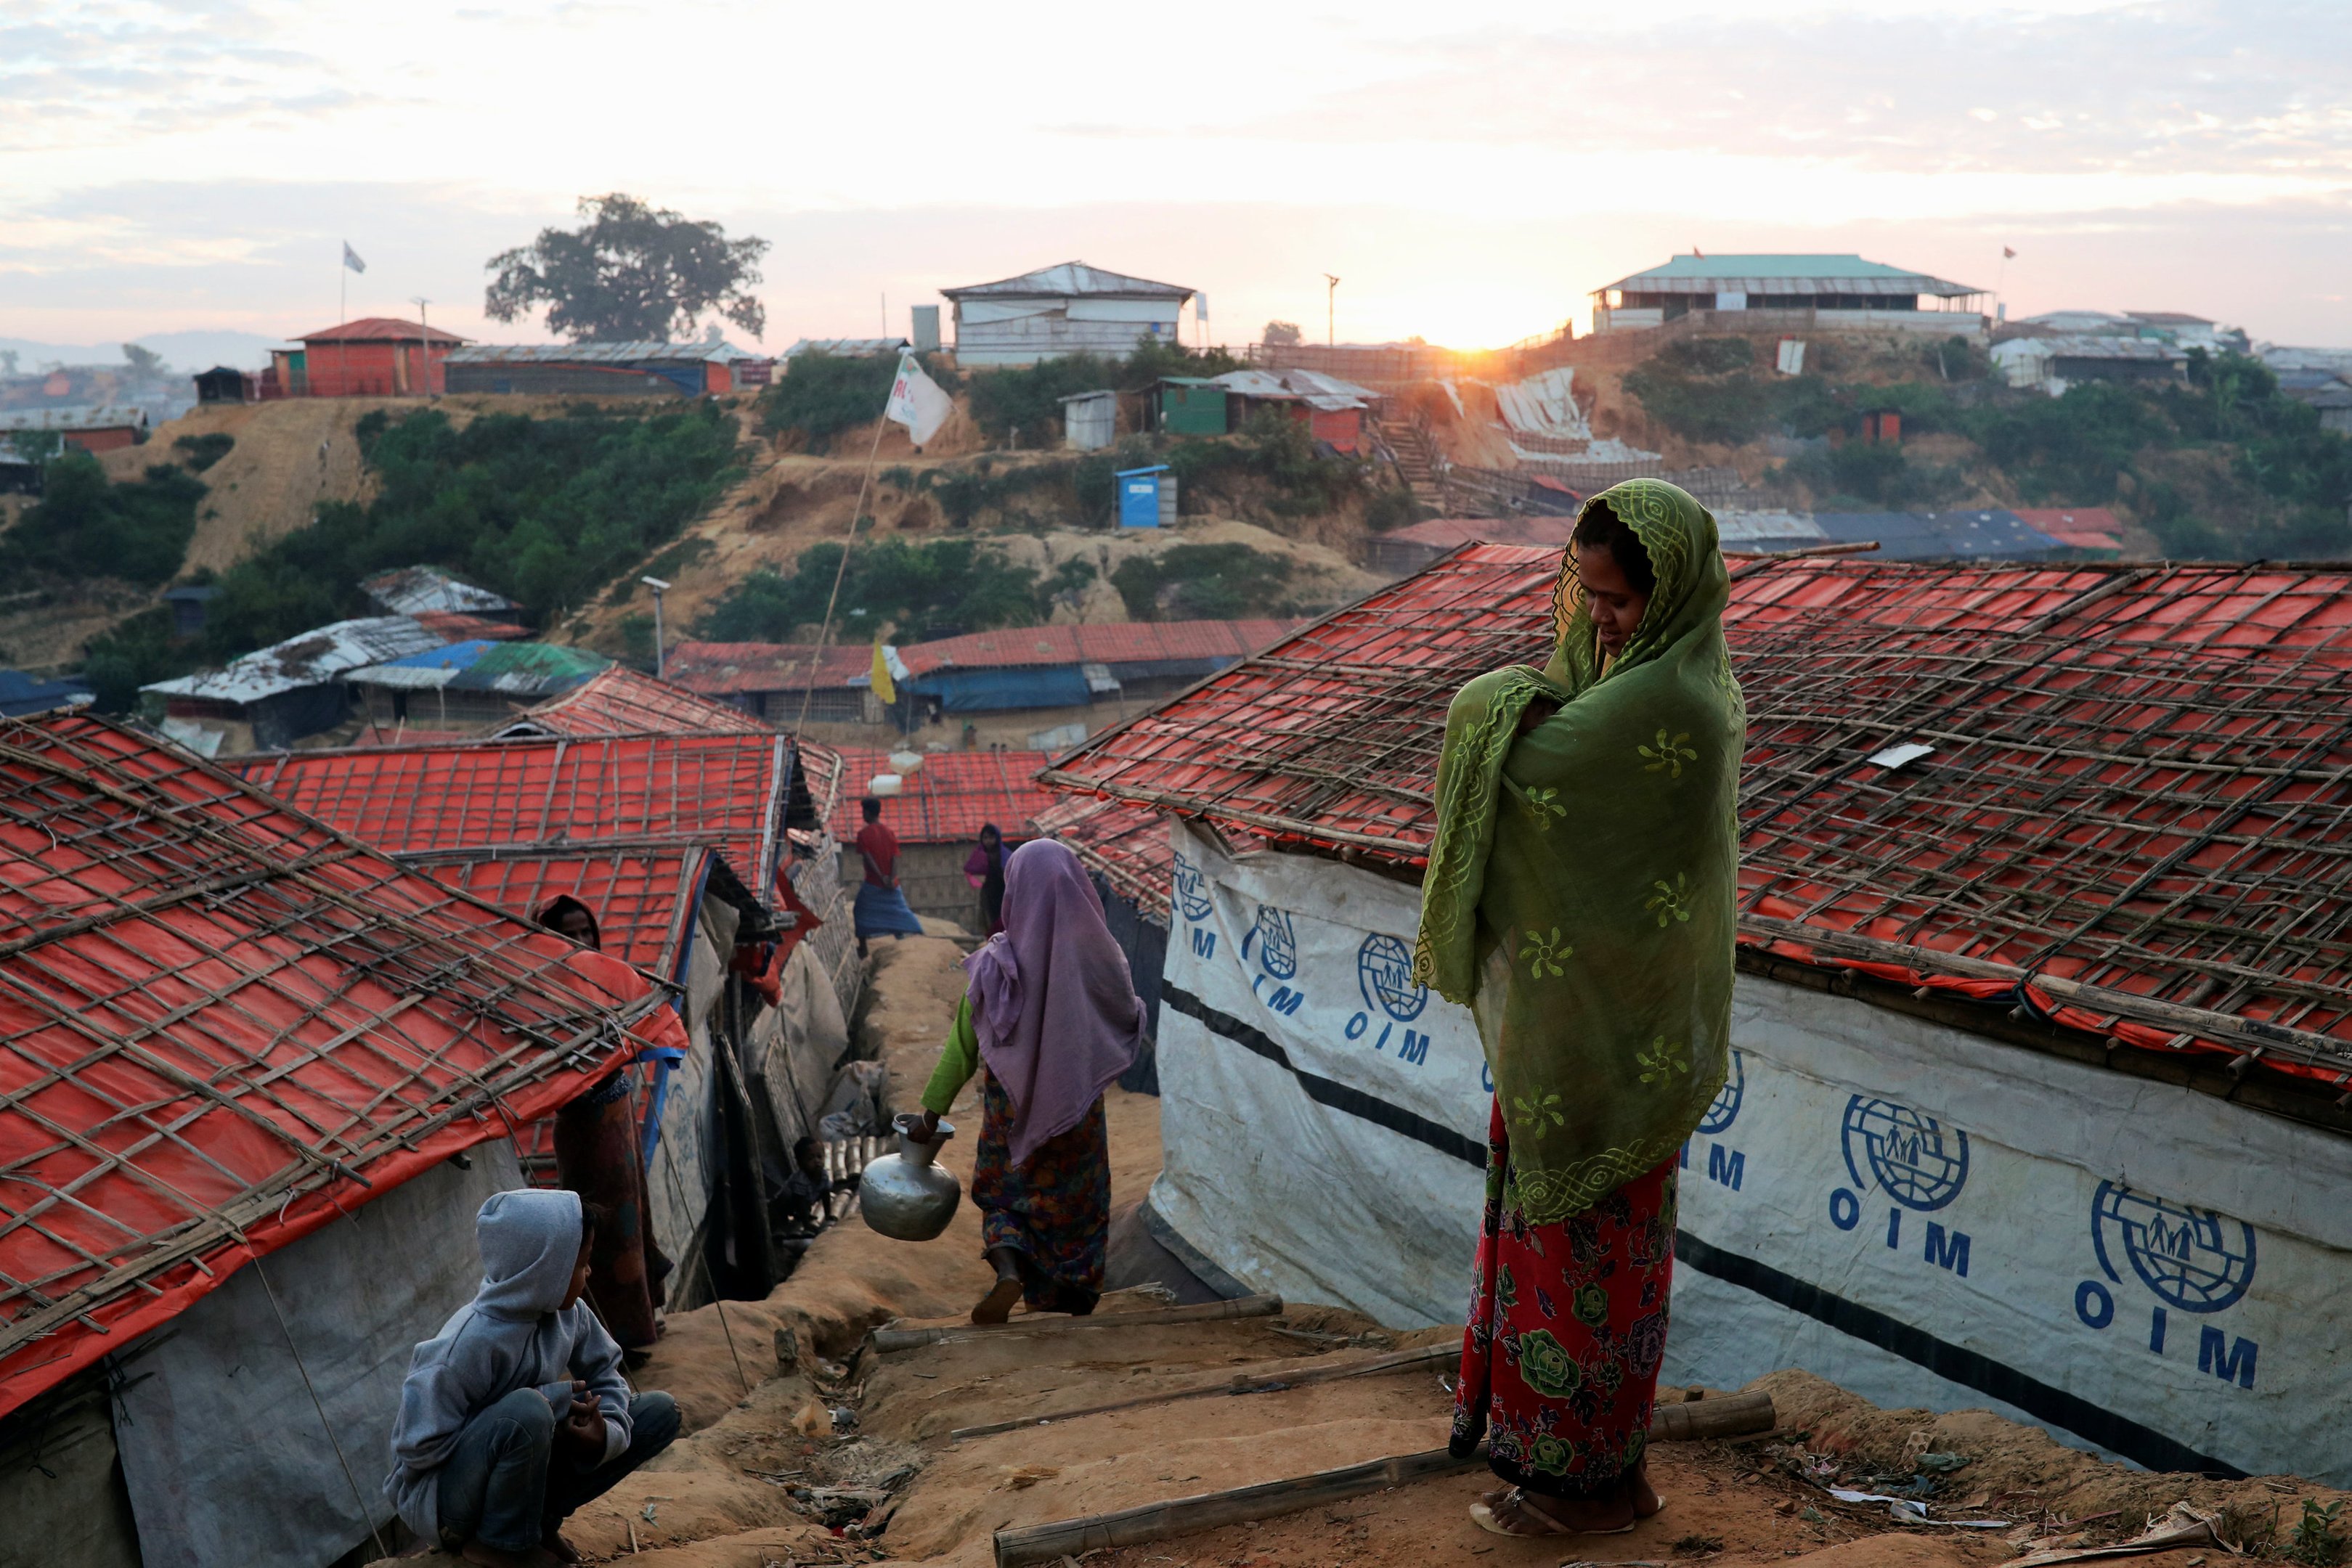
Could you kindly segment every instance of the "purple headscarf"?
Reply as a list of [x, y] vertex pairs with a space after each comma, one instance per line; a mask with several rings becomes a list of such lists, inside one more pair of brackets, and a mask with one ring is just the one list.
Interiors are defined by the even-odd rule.
[[1108, 930], [1099, 896], [1075, 854], [1056, 840], [1038, 839], [1021, 846], [1004, 860], [1003, 929], [965, 960], [975, 1030], [982, 1060], [1011, 1099], [1014, 1113], [1010, 1152], [1013, 1166], [1024, 1165], [1038, 1146], [1078, 1124], [1109, 1083], [1133, 1062], [1146, 1020], [1125, 956]]

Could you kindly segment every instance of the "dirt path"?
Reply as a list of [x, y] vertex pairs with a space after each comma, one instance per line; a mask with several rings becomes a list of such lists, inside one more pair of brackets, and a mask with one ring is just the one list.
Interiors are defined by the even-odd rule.
[[[762, 1302], [727, 1302], [679, 1315], [638, 1382], [678, 1396], [690, 1430], [668, 1453], [572, 1519], [570, 1537], [595, 1559], [645, 1568], [796, 1568], [883, 1562], [974, 1568], [992, 1563], [994, 1531], [1200, 1494], [1443, 1446], [1452, 1403], [1436, 1368], [1138, 1406], [956, 1442], [952, 1430], [1171, 1393], [1233, 1375], [1456, 1340], [1458, 1328], [1393, 1333], [1341, 1309], [1295, 1305], [1279, 1317], [1118, 1326], [1118, 1316], [1162, 1304], [1148, 1289], [1107, 1295], [1099, 1329], [957, 1335], [916, 1350], [879, 1355], [866, 1335], [888, 1318], [953, 1328], [987, 1283], [975, 1211], [966, 1203], [944, 1237], [925, 1245], [889, 1242], [853, 1220], [821, 1236], [794, 1276]], [[1739, 1441], [1658, 1445], [1651, 1473], [1669, 1506], [1622, 1539], [1514, 1541], [1480, 1533], [1465, 1511], [1492, 1479], [1474, 1470], [1263, 1521], [1086, 1555], [1097, 1568], [1415, 1568], [1469, 1562], [1507, 1568], [1577, 1561], [1669, 1565], [1713, 1561], [1843, 1568], [1973, 1568], [2003, 1561], [2029, 1540], [2113, 1541], [2183, 1497], [2219, 1513], [2232, 1542], [2255, 1539], [2276, 1505], [2291, 1528], [2300, 1495], [2334, 1496], [2283, 1481], [2213, 1483], [2108, 1466], [1983, 1412], [1884, 1411], [1800, 1371], [1761, 1380], [1775, 1395], [1782, 1430]], [[893, 1098], [910, 1104], [927, 1077], [963, 977], [953, 942], [925, 937], [878, 946], [859, 1037], [890, 1068]], [[1817, 1484], [1825, 1475], [1885, 1490], [1921, 1470], [1923, 1454], [1934, 1477], [1936, 1506], [2011, 1521], [2007, 1531], [1898, 1528], [1881, 1504], [1841, 1505]], [[1160, 1165], [1157, 1101], [1113, 1090], [1108, 1098], [1116, 1207], [1139, 1198]], [[962, 1103], [944, 1162], [968, 1183], [977, 1116]], [[2137, 1561], [2157, 1568], [2201, 1568], [2206, 1553], [2179, 1551]], [[441, 1568], [457, 1561], [436, 1553], [410, 1563]]]

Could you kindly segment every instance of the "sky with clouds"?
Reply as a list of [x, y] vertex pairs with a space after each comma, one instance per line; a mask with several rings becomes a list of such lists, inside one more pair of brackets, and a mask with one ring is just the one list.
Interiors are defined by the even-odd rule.
[[1585, 316], [1591, 289], [1681, 251], [1852, 251], [2002, 292], [2013, 316], [2060, 307], [2189, 309], [2279, 341], [2352, 344], [2352, 8], [2336, 0], [2061, 1], [2026, 8], [1916, 0], [1392, 5], [1202, 0], [1182, 8], [744, 4], [725, 0], [388, 6], [376, 0], [0, 0], [0, 336], [81, 343], [200, 327], [287, 336], [335, 319], [341, 241], [370, 264], [351, 284], [351, 314], [415, 314], [410, 297], [429, 296], [435, 322], [501, 341], [545, 336], [481, 317], [485, 258], [569, 217], [580, 194], [621, 190], [774, 242], [763, 269], [768, 340], [907, 330], [907, 308], [953, 287], [1073, 257], [1205, 290], [1213, 340], [1245, 342], [1269, 317], [1324, 329], [1324, 273], [1338, 273], [1338, 336], [1496, 345]]

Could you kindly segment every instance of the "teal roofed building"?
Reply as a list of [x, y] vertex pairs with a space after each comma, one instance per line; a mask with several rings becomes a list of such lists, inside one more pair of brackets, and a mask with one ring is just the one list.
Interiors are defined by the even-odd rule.
[[1984, 290], [1852, 255], [1710, 255], [1697, 252], [1673, 256], [1666, 264], [1618, 279], [1592, 292], [1595, 333], [1655, 329], [1692, 315], [1724, 329], [1914, 329], [1973, 336], [1985, 333]]
[[579, 685], [611, 664], [611, 661], [582, 649], [541, 643], [475, 640], [440, 647], [356, 671], [347, 677], [364, 703], [368, 720], [378, 729], [396, 731], [404, 727], [438, 730], [508, 723], [521, 710]]

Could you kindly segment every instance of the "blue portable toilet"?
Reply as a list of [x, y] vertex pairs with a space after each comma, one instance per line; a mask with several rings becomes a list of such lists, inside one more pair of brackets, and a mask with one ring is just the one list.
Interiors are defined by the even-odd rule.
[[1123, 528], [1156, 528], [1174, 525], [1176, 514], [1177, 481], [1165, 465], [1115, 472], [1118, 501], [1118, 525]]

